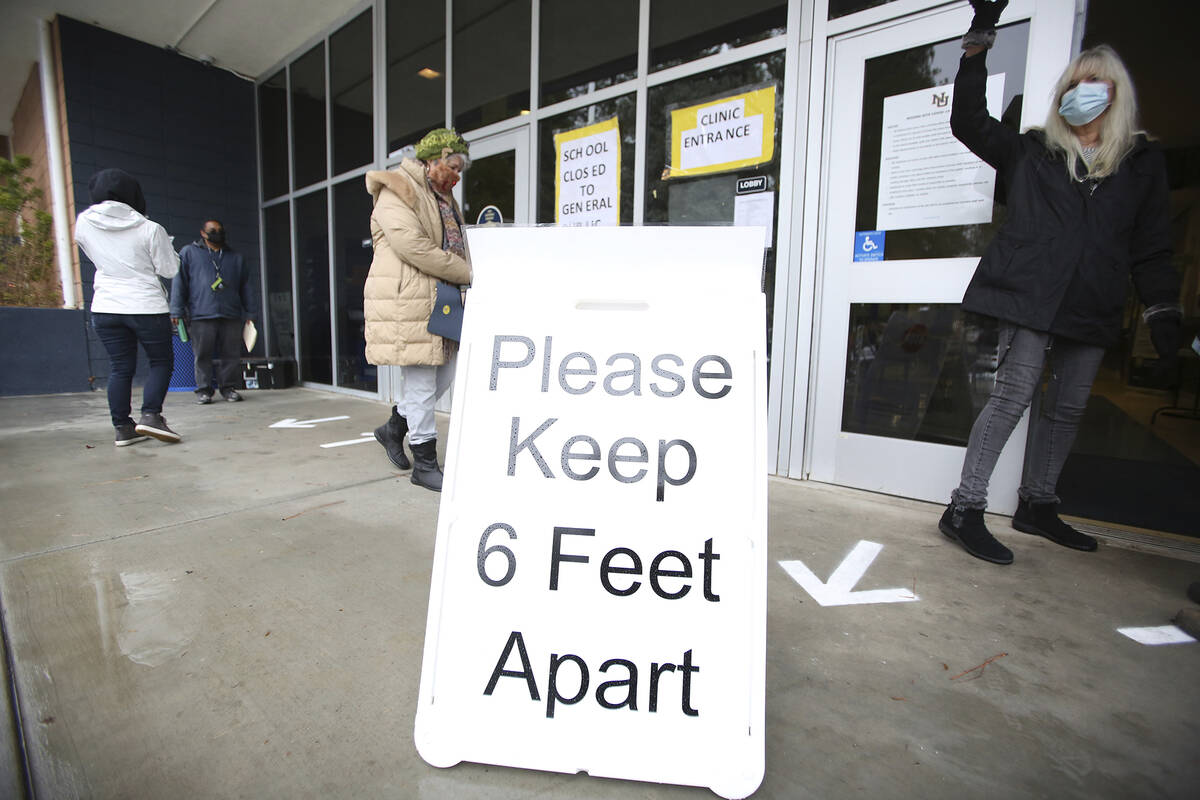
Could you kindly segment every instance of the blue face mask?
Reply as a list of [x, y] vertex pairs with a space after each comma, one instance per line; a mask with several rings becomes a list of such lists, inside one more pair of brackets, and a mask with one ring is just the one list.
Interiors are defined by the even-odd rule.
[[1058, 112], [1070, 125], [1081, 126], [1094, 120], [1110, 105], [1108, 84], [1097, 82], [1081, 82], [1063, 95]]

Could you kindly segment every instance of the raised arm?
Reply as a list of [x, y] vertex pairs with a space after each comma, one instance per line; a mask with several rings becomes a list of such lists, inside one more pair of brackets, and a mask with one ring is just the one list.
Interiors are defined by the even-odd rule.
[[986, 95], [988, 76], [985, 53], [992, 45], [996, 36], [995, 27], [1009, 0], [970, 0], [976, 13], [962, 43], [964, 51], [956, 77], [951, 117], [951, 128], [954, 135], [974, 153], [995, 168], [999, 169], [1018, 154], [1021, 146], [1019, 134], [990, 116], [987, 108]]

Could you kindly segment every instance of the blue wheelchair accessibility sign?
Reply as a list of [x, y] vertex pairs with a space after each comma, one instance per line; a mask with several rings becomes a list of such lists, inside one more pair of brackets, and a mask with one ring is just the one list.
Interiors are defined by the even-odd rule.
[[855, 235], [853, 261], [857, 262], [872, 261], [880, 261], [884, 259], [885, 231], [857, 231]]

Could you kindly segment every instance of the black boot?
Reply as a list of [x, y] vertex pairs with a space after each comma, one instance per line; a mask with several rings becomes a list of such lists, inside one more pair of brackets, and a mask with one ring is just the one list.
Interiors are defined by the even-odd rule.
[[411, 483], [438, 492], [442, 490], [443, 474], [437, 462], [436, 439], [418, 444], [410, 444], [412, 450], [415, 463], [411, 477]]
[[393, 407], [390, 419], [383, 425], [374, 430], [374, 438], [384, 447], [390, 461], [400, 470], [410, 469], [412, 465], [404, 451], [403, 440], [408, 430], [407, 421]]
[[1018, 508], [1012, 519], [1012, 527], [1020, 531], [1044, 537], [1060, 545], [1083, 551], [1095, 551], [1098, 545], [1095, 539], [1074, 529], [1058, 517], [1055, 503], [1031, 503], [1023, 499], [1019, 499]]
[[982, 509], [956, 509], [953, 502], [947, 508], [939, 523], [939, 528], [944, 535], [957, 542], [970, 554], [983, 560], [1002, 565], [1012, 564], [1013, 560], [1013, 553], [997, 540], [987, 529], [984, 522]]

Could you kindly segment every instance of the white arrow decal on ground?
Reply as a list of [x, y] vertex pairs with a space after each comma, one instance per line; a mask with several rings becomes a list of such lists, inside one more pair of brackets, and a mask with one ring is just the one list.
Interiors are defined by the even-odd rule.
[[320, 445], [321, 448], [331, 448], [357, 444], [367, 442], [372, 442], [376, 441], [372, 432], [362, 432], [360, 435], [366, 438], [337, 441], [339, 442], [325, 443]]
[[286, 418], [270, 425], [269, 428], [313, 428], [316, 424], [324, 422], [348, 419], [349, 415], [341, 415], [332, 417], [307, 420], [298, 420], [294, 418]]
[[882, 544], [861, 540], [837, 567], [827, 582], [823, 582], [801, 561], [779, 561], [780, 566], [822, 606], [908, 602], [915, 601], [920, 598], [907, 588], [872, 590], [856, 592], [852, 590], [883, 548]]
[[1117, 632], [1141, 644], [1151, 646], [1173, 644], [1195, 643], [1197, 640], [1175, 625], [1165, 625], [1167, 626], [1143, 627], [1128, 627], [1118, 628]]

